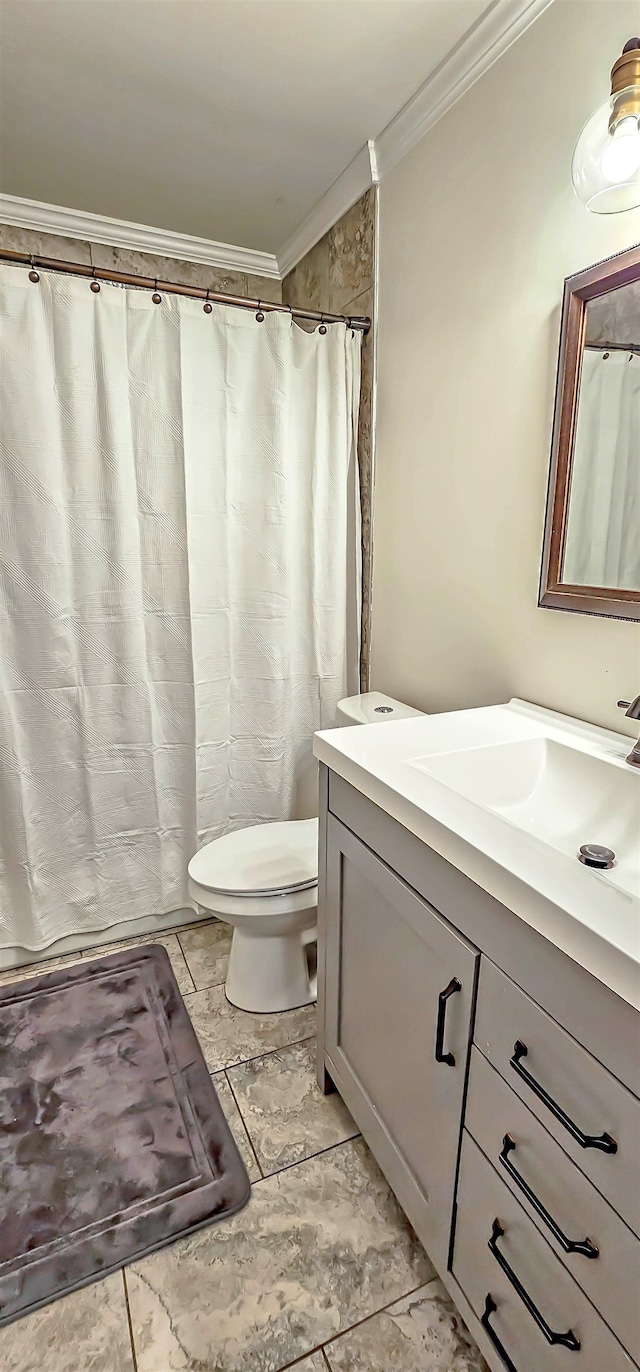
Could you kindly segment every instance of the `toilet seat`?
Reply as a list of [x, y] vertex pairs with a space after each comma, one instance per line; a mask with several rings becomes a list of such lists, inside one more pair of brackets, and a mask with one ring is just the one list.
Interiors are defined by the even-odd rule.
[[[309, 892], [318, 885], [318, 822], [316, 818], [303, 821], [290, 821], [269, 823], [248, 827], [223, 836], [205, 845], [189, 862], [188, 871], [191, 889], [196, 886], [213, 896], [242, 904], [253, 899], [268, 900], [269, 904], [278, 897], [289, 898], [294, 908], [298, 907], [297, 893]], [[311, 898], [307, 895], [299, 904], [309, 904]]]
[[218, 917], [234, 924], [251, 922], [265, 925], [275, 917], [295, 915], [301, 912], [317, 908], [317, 883], [294, 891], [266, 895], [231, 895], [214, 891], [201, 885], [189, 876], [188, 887], [190, 896], [197, 904], [210, 911]]

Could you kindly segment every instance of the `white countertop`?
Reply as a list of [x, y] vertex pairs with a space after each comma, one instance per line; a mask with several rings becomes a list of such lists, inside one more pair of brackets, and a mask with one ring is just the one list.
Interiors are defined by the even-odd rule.
[[[328, 730], [315, 734], [314, 751], [316, 757], [439, 854], [634, 1007], [640, 1008], [640, 880], [636, 877], [640, 836], [640, 773], [625, 763], [632, 739], [515, 699], [505, 705], [413, 718], [384, 725], [367, 725]], [[635, 779], [613, 778], [625, 786], [627, 801], [637, 778], [637, 835], [632, 836], [633, 853], [619, 853], [619, 865], [610, 871], [587, 868], [578, 861], [576, 844], [570, 835], [563, 851], [492, 810], [468, 799], [421, 768], [423, 761], [462, 750], [534, 738], [550, 739], [595, 756], [612, 767], [626, 769]], [[606, 843], [607, 810], [599, 817], [590, 812], [581, 842]]]

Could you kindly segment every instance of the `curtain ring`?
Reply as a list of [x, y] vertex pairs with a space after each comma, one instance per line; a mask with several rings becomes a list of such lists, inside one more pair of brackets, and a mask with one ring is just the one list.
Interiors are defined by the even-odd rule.
[[261, 308], [261, 303], [258, 298], [258, 309], [255, 317], [258, 322], [264, 322], [265, 317], [264, 313]]
[[327, 328], [324, 322], [324, 316], [321, 312], [321, 321], [318, 330], [319, 334], [326, 335], [327, 331]]
[[209, 288], [207, 288], [206, 295], [206, 299], [204, 304], [203, 309], [206, 314], [211, 314], [213, 307], [209, 300]]
[[90, 288], [93, 293], [99, 293], [101, 288], [99, 283], [95, 275], [95, 267], [93, 273], [93, 278], [90, 283]]
[[162, 303], [162, 296], [158, 293], [157, 286], [157, 278], [155, 278], [154, 286], [155, 288], [151, 298], [153, 303], [157, 305]]
[[39, 282], [40, 278], [39, 274], [35, 268], [34, 255], [33, 257], [33, 253], [30, 258], [31, 268], [29, 274], [29, 280], [35, 284]]

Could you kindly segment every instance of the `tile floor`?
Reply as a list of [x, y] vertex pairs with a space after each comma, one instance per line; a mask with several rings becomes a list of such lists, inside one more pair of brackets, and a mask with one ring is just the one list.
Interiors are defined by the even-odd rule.
[[[489, 1372], [338, 1095], [321, 1097], [314, 1080], [313, 1008], [277, 1015], [251, 1016], [228, 1005], [223, 988], [231, 936], [228, 926], [214, 921], [160, 936], [106, 945], [82, 955], [90, 958], [137, 943], [158, 941], [166, 947], [217, 1089], [253, 1185], [251, 1202], [239, 1215], [197, 1233], [0, 1331], [0, 1367], [6, 1372], [115, 1372], [325, 1372]], [[41, 965], [0, 975], [0, 983], [54, 967]]]

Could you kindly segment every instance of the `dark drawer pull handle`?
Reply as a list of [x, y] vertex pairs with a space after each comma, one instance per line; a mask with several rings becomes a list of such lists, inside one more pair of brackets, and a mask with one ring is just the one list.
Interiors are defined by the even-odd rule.
[[514, 1052], [509, 1064], [513, 1069], [583, 1149], [593, 1148], [609, 1154], [616, 1154], [618, 1145], [607, 1132], [599, 1136], [586, 1135], [573, 1121], [523, 1065], [521, 1059], [528, 1054], [527, 1046], [518, 1039], [514, 1046]]
[[497, 1310], [497, 1306], [491, 1294], [487, 1294], [485, 1301], [485, 1306], [483, 1314], [481, 1318], [481, 1323], [487, 1334], [490, 1340], [503, 1362], [507, 1372], [518, 1372], [514, 1364], [510, 1358], [497, 1334], [490, 1323], [490, 1318]]
[[564, 1252], [568, 1254], [578, 1253], [589, 1259], [596, 1259], [599, 1255], [599, 1249], [587, 1238], [583, 1241], [569, 1240], [529, 1185], [516, 1168], [509, 1156], [516, 1148], [516, 1141], [507, 1132], [503, 1140], [503, 1147], [498, 1159], [518, 1188], [524, 1195], [536, 1213], [544, 1222]]
[[439, 993], [435, 1048], [435, 1061], [453, 1067], [455, 1066], [455, 1056], [450, 1052], [444, 1052], [444, 1040], [447, 1002], [452, 995], [461, 991], [463, 984], [454, 976], [447, 987]]
[[561, 1345], [573, 1351], [579, 1351], [581, 1346], [580, 1342], [571, 1329], [564, 1333], [559, 1333], [551, 1329], [541, 1313], [498, 1247], [498, 1239], [504, 1235], [505, 1231], [500, 1224], [499, 1220], [495, 1218], [492, 1228], [492, 1234], [488, 1244], [489, 1249], [506, 1277], [550, 1345]]

